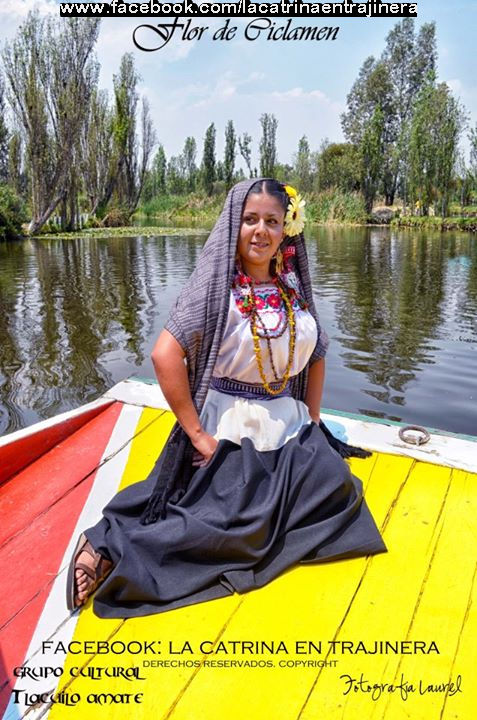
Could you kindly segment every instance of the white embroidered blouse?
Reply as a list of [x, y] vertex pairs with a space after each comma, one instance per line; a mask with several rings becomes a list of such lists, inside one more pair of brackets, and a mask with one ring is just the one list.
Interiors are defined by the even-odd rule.
[[[312, 422], [306, 404], [288, 395], [271, 399], [249, 399], [220, 392], [210, 387], [200, 416], [201, 426], [218, 440], [227, 439], [240, 445], [247, 437], [258, 451], [275, 450], [297, 434], [303, 425]], [[226, 377], [248, 383], [262, 383], [254, 351], [248, 315], [241, 311], [241, 296], [237, 291], [231, 290], [228, 316], [221, 346], [213, 372], [213, 377]], [[313, 316], [294, 299], [293, 304], [296, 326], [296, 343], [291, 375], [297, 374], [304, 368], [315, 347], [317, 339], [317, 327]], [[276, 285], [267, 283], [256, 286], [255, 293], [259, 315], [272, 336], [281, 333], [286, 317]], [[274, 364], [279, 377], [283, 376], [288, 362], [289, 340], [289, 327], [280, 336], [271, 340]], [[268, 354], [267, 342], [264, 338], [260, 343], [264, 370], [268, 381], [275, 382]]]
[[[229, 310], [224, 334], [213, 373], [213, 377], [226, 377], [248, 383], [262, 383], [255, 355], [249, 317], [242, 309], [242, 300], [239, 294], [232, 289], [230, 293]], [[255, 292], [258, 313], [271, 338], [270, 343], [273, 355], [273, 361], [279, 380], [284, 374], [289, 360], [289, 326], [283, 331], [287, 318], [278, 290], [272, 282], [256, 285]], [[308, 310], [302, 309], [295, 297], [293, 304], [296, 326], [296, 341], [293, 361], [289, 376], [297, 375], [305, 366], [314, 349], [317, 339], [317, 329], [315, 320]], [[263, 368], [268, 382], [276, 382], [270, 360], [266, 339], [261, 337], [260, 344]], [[257, 324], [259, 336], [263, 334], [262, 328]]]

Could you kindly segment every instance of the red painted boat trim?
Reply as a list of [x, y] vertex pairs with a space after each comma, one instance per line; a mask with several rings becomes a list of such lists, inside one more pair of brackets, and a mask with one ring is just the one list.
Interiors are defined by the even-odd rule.
[[0, 487], [2, 506], [7, 499], [10, 506], [8, 512], [2, 512], [4, 527], [2, 531], [4, 541], [0, 549], [0, 575], [3, 587], [8, 589], [0, 604], [0, 641], [2, 648], [2, 663], [8, 672], [0, 678], [0, 687], [4, 684], [0, 716], [4, 711], [15, 680], [11, 672], [15, 666], [21, 665], [54, 580], [58, 572], [72, 534], [95, 479], [96, 469], [100, 463], [123, 406], [121, 402], [115, 402], [66, 439], [23, 470], [14, 480]]
[[111, 401], [83, 411], [78, 408], [78, 413], [55, 424], [35, 430], [36, 425], [32, 426], [32, 432], [22, 436], [9, 443], [7, 438], [7, 444], [0, 447], [0, 484], [4, 482], [62, 441], [98, 415], [102, 413], [115, 401]]
[[[2, 520], [0, 527], [0, 549], [6, 541], [32, 522], [40, 514], [52, 506], [78, 483], [82, 481], [97, 467], [123, 405], [119, 402], [115, 402], [84, 424], [74, 433], [51, 449], [21, 471], [10, 481], [0, 486], [0, 509]], [[50, 434], [51, 427], [44, 430]]]

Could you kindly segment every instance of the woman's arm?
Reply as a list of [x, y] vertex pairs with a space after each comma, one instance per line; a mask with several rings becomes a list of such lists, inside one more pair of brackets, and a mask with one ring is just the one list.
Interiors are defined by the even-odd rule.
[[305, 397], [305, 404], [307, 405], [310, 415], [315, 422], [319, 425], [321, 404], [325, 373], [325, 358], [323, 357], [313, 363], [309, 369], [307, 389]]
[[185, 352], [174, 336], [166, 330], [162, 330], [151, 354], [151, 358], [160, 387], [171, 409], [180, 424], [190, 439], [197, 452], [194, 457], [193, 465], [205, 465], [214, 452], [217, 442], [214, 438], [203, 430], [197, 411], [193, 403], [189, 387], [187, 368], [184, 362]]

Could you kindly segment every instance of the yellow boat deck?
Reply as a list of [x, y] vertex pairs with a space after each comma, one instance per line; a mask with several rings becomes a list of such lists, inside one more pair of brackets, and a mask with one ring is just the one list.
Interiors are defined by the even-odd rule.
[[[53, 705], [48, 718], [115, 718], [156, 718], [176, 720], [231, 720], [235, 718], [286, 720], [409, 718], [414, 720], [453, 719], [471, 720], [477, 709], [477, 685], [475, 681], [477, 624], [476, 620], [477, 490], [476, 475], [395, 455], [374, 453], [370, 459], [352, 459], [351, 470], [363, 480], [367, 502], [387, 544], [388, 553], [372, 557], [295, 567], [262, 589], [151, 616], [127, 620], [103, 620], [94, 616], [90, 601], [80, 614], [74, 633], [73, 640], [161, 641], [162, 655], [68, 655], [59, 687], [85, 698], [91, 693], [144, 693], [141, 703], [103, 704]], [[145, 478], [174, 420], [170, 412], [147, 408], [142, 411], [121, 482], [121, 488]], [[144, 680], [69, 678], [70, 667], [137, 667]], [[232, 641], [275, 644], [276, 653], [233, 650]], [[183, 666], [143, 666], [144, 660], [151, 660]], [[391, 644], [374, 652], [376, 641]], [[226, 660], [230, 667], [209, 666]], [[368, 685], [379, 684], [371, 693]]]

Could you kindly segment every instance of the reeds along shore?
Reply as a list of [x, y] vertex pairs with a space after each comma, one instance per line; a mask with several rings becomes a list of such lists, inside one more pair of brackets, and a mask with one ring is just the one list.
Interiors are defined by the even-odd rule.
[[[221, 194], [209, 197], [199, 194], [167, 195], [157, 196], [150, 201], [139, 207], [138, 214], [144, 216], [170, 222], [179, 221], [202, 221], [208, 224], [215, 222], [223, 205], [225, 195]], [[338, 189], [331, 189], [316, 193], [305, 194], [307, 216], [309, 221], [319, 223], [365, 224], [369, 221], [364, 208], [362, 197], [359, 193], [346, 193]]]
[[[390, 224], [396, 227], [411, 227], [434, 230], [456, 230], [468, 232], [475, 232], [477, 228], [477, 207], [472, 206], [464, 209], [456, 205], [451, 206], [452, 215], [447, 217], [411, 215], [409, 207], [405, 213], [401, 202], [397, 202], [389, 208], [384, 206], [384, 202], [377, 202], [369, 216], [366, 212], [362, 195], [357, 192], [345, 192], [339, 189], [332, 188], [316, 193], [305, 194], [307, 215], [309, 222], [317, 224], [361, 225], [376, 224]], [[203, 222], [205, 226], [211, 226], [217, 218], [224, 201], [223, 194], [209, 197], [198, 194], [188, 195], [164, 195], [156, 197], [139, 208], [137, 215], [169, 223], [176, 221], [196, 223]]]

